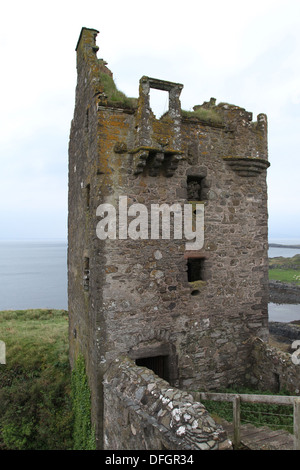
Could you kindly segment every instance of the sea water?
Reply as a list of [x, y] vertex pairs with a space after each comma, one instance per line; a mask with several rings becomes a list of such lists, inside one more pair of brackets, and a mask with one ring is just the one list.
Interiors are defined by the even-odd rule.
[[0, 310], [45, 308], [62, 309], [67, 309], [67, 241], [0, 241]]

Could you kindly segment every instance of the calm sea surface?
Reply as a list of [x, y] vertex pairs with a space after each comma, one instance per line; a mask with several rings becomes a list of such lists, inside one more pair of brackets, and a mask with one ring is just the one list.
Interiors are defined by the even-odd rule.
[[62, 241], [38, 241], [26, 242], [22, 241], [10, 242], [0, 241], [0, 310], [13, 309], [46, 308], [67, 309], [67, 243]]
[[[63, 241], [0, 241], [0, 310], [15, 309], [44, 308], [67, 309], [67, 242]], [[269, 320], [274, 321], [291, 321], [300, 319], [300, 305], [285, 305], [269, 304]], [[300, 253], [300, 249], [278, 248], [270, 248], [269, 257], [281, 256], [288, 257]], [[300, 240], [270, 240], [274, 243], [300, 244]]]

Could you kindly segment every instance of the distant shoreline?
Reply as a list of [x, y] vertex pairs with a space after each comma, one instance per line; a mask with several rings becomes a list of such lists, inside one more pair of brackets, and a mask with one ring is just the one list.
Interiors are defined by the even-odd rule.
[[300, 249], [300, 244], [292, 245], [279, 244], [273, 243], [269, 243], [269, 247], [280, 248], [289, 248]]

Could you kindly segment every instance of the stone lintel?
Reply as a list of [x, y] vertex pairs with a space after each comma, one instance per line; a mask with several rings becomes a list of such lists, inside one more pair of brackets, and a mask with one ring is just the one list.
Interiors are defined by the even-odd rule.
[[148, 81], [149, 83], [150, 88], [166, 91], [170, 91], [174, 88], [178, 88], [178, 89], [182, 90], [183, 86], [183, 84], [177, 83], [172, 82], [154, 78], [143, 76], [141, 79], [142, 82]]
[[[135, 154], [141, 151], [153, 152], [157, 152], [158, 153], [162, 152], [162, 149], [160, 148], [149, 146], [140, 146], [128, 151], [128, 153], [133, 154]], [[178, 154], [183, 155], [184, 153], [184, 151], [182, 151], [174, 149], [165, 149], [164, 148], [163, 153], [170, 154]]]

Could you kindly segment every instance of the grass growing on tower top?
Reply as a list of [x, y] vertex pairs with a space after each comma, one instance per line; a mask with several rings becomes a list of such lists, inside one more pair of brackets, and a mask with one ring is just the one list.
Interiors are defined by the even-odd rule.
[[190, 118], [194, 117], [199, 119], [200, 120], [205, 122], [209, 122], [213, 124], [222, 124], [223, 122], [222, 118], [219, 113], [214, 110], [215, 109], [209, 109], [201, 108], [194, 111], [190, 111], [182, 110], [182, 116], [185, 117]]
[[130, 98], [126, 96], [127, 95], [118, 89], [112, 77], [106, 73], [100, 72], [100, 81], [104, 89], [105, 94], [107, 95], [108, 102], [114, 104], [120, 104], [129, 108], [133, 108], [137, 106], [137, 98]]

